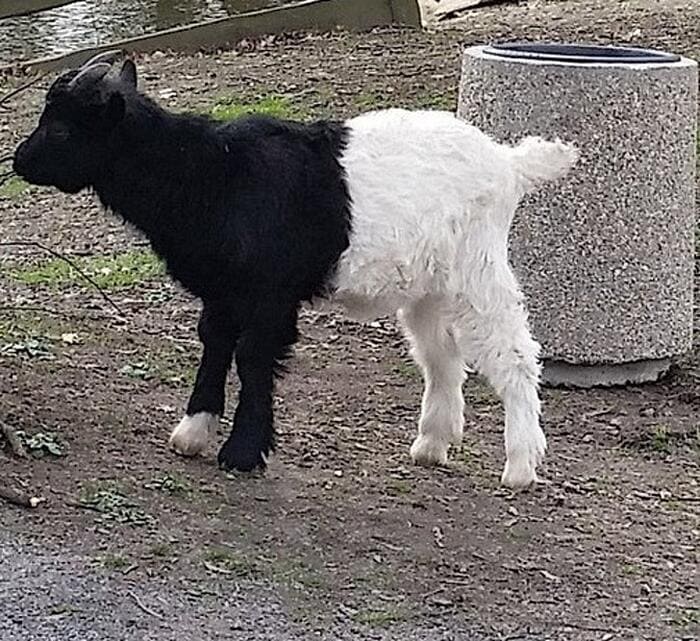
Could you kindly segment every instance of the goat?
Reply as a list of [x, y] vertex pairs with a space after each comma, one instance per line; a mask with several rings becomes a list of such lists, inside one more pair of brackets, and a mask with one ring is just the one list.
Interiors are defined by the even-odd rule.
[[60, 76], [49, 89], [37, 128], [15, 151], [14, 170], [32, 184], [51, 185], [68, 194], [92, 187], [104, 206], [141, 231], [166, 264], [169, 274], [203, 302], [197, 331], [204, 349], [185, 415], [170, 436], [170, 446], [182, 455], [194, 456], [204, 449], [224, 410], [226, 377], [234, 358], [241, 387], [231, 432], [217, 455], [221, 468], [245, 471], [264, 466], [275, 445], [272, 404], [274, 382], [297, 339], [297, 313], [304, 302], [331, 297], [362, 319], [397, 314], [425, 380], [418, 434], [409, 451], [418, 464], [446, 464], [449, 447], [461, 442], [464, 422], [462, 386], [470, 367], [485, 375], [504, 402], [506, 463], [501, 479], [504, 485], [520, 489], [533, 484], [547, 444], [540, 426], [538, 345], [531, 336], [523, 296], [507, 259], [508, 230], [521, 197], [539, 184], [565, 175], [577, 160], [575, 147], [528, 136], [515, 147], [503, 145], [449, 113], [392, 109], [368, 113], [342, 122], [322, 121], [306, 124], [260, 116], [243, 117], [224, 125], [202, 116], [169, 113], [137, 90], [136, 66], [129, 59], [116, 66], [114, 55], [106, 54]]

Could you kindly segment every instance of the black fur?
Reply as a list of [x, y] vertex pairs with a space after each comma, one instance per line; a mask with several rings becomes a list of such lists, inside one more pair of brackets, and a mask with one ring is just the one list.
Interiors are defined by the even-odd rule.
[[75, 70], [55, 81], [37, 129], [15, 151], [15, 170], [29, 182], [54, 186], [70, 193], [92, 186], [104, 205], [146, 234], [155, 252], [164, 259], [170, 274], [204, 302], [198, 333], [205, 348], [186, 413], [223, 414], [225, 381], [234, 353], [241, 389], [232, 432], [218, 455], [222, 467], [249, 470], [264, 465], [265, 457], [274, 447], [272, 404], [273, 383], [297, 338], [297, 314], [301, 302], [324, 294], [337, 259], [348, 244], [350, 221], [349, 197], [339, 159], [347, 132], [342, 125], [330, 122], [302, 124], [257, 116], [222, 125], [204, 117], [170, 114], [136, 91], [134, 65], [127, 61], [118, 77], [81, 77], [71, 86]]

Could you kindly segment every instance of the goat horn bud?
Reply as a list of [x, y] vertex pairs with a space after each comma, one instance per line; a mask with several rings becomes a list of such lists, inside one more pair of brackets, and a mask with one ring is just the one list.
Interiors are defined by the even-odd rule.
[[113, 64], [122, 53], [122, 50], [108, 50], [97, 54], [84, 63], [80, 67], [81, 70], [98, 64], [105, 63]]
[[101, 62], [81, 69], [77, 74], [70, 82], [68, 86], [70, 88], [74, 88], [88, 81], [95, 81], [100, 80], [111, 70], [112, 65], [106, 62]]

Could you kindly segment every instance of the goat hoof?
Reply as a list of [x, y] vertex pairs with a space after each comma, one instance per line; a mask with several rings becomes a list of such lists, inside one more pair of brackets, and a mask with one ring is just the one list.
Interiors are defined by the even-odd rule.
[[234, 443], [230, 438], [222, 447], [218, 455], [218, 462], [221, 469], [228, 471], [250, 472], [257, 468], [264, 469], [267, 463], [267, 452], [261, 449], [252, 447], [246, 444]]
[[534, 467], [528, 464], [513, 464], [507, 461], [501, 479], [501, 484], [504, 486], [514, 490], [525, 490], [529, 488], [537, 482], [537, 476]]
[[441, 441], [434, 438], [429, 435], [422, 434], [417, 437], [411, 446], [410, 453], [413, 462], [419, 465], [429, 466], [442, 465], [447, 465], [447, 457], [448, 445]]
[[534, 440], [527, 446], [515, 451], [508, 453], [506, 462], [500, 483], [504, 486], [514, 490], [524, 490], [529, 488], [540, 481], [537, 476], [536, 469], [540, 462], [543, 460], [547, 445], [544, 434], [540, 432]]
[[215, 433], [218, 425], [219, 417], [207, 412], [199, 412], [192, 415], [188, 415], [183, 418], [173, 431], [169, 439], [169, 445], [172, 450], [181, 455], [190, 457], [198, 454], [205, 449], [211, 435]]

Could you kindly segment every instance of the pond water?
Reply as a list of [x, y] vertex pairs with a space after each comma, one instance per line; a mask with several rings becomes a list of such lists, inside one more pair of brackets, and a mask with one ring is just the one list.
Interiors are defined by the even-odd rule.
[[81, 48], [103, 44], [120, 39], [191, 23], [289, 3], [294, 0], [83, 0], [50, 10], [25, 16], [0, 19], [0, 64], [15, 61], [58, 54]]

